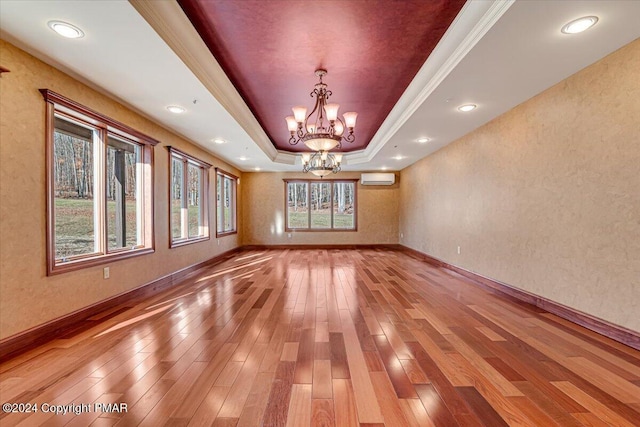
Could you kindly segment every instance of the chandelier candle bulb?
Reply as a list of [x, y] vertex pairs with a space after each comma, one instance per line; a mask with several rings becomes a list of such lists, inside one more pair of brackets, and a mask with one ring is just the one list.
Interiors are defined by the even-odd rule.
[[329, 174], [339, 172], [341, 169], [340, 165], [342, 158], [342, 154], [332, 154], [324, 150], [319, 150], [311, 154], [307, 153], [303, 153], [302, 157], [303, 165], [303, 172], [310, 172], [316, 176], [323, 177]]
[[325, 111], [327, 116], [327, 119], [332, 123], [336, 121], [338, 116], [339, 104], [335, 103], [329, 103], [324, 106]]
[[292, 135], [295, 133], [298, 127], [298, 124], [293, 116], [287, 116], [285, 119], [287, 123], [288, 129]]
[[305, 120], [306, 112], [307, 112], [307, 108], [302, 106], [297, 106], [292, 108], [292, 110], [294, 114], [295, 120], [298, 124], [302, 124]]
[[358, 114], [355, 112], [347, 112], [343, 114], [345, 121], [346, 126], [351, 130], [355, 127], [357, 116]]
[[[296, 145], [301, 141], [310, 149], [317, 153], [319, 161], [323, 156], [322, 152], [341, 147], [343, 140], [352, 144], [355, 140], [354, 130], [357, 113], [353, 112], [345, 113], [344, 120], [338, 117], [339, 103], [329, 103], [328, 100], [332, 93], [328, 88], [327, 84], [323, 82], [323, 78], [328, 72], [323, 69], [318, 69], [315, 73], [319, 80], [311, 93], [311, 97], [315, 99], [315, 105], [307, 116], [307, 109], [302, 106], [296, 106], [292, 108], [295, 127], [290, 117], [285, 118], [290, 134], [289, 144]], [[309, 160], [312, 164], [316, 154]]]

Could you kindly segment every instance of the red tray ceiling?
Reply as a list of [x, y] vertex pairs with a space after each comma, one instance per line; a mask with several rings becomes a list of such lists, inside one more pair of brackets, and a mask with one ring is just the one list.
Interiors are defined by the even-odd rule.
[[369, 1], [215, 0], [211, 1], [179, 0], [179, 4], [243, 98], [277, 149], [296, 152], [308, 151], [304, 144], [288, 145], [289, 135], [284, 117], [291, 114], [291, 106], [302, 105], [312, 109], [314, 100], [309, 96], [317, 79], [313, 72], [319, 68], [326, 68], [329, 74], [323, 79], [333, 93], [330, 101], [340, 103], [340, 114], [350, 110], [358, 112], [355, 143], [343, 143], [342, 151], [351, 151], [365, 148], [397, 101], [443, 35], [463, 5], [464, 0], [393, 1], [389, 0]]

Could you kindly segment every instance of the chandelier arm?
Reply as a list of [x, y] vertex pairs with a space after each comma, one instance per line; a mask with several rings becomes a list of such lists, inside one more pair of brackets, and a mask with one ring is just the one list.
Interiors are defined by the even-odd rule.
[[307, 115], [303, 124], [302, 129], [303, 134], [308, 132], [308, 124], [309, 120], [314, 113], [319, 110], [319, 106], [320, 108], [320, 113], [318, 114], [321, 114], [321, 108], [320, 103], [321, 95], [317, 88], [311, 92], [311, 96], [313, 97], [315, 93], [315, 95], [316, 99], [314, 107], [311, 112]]
[[325, 128], [324, 127], [324, 107], [326, 103], [327, 96], [327, 92], [326, 88], [321, 88], [319, 94], [317, 98], [316, 107], [315, 106], [314, 111], [317, 109], [316, 129], [315, 132], [324, 132]]
[[343, 140], [347, 141], [345, 142], [353, 143], [355, 140], [355, 136], [353, 132], [354, 131], [349, 131], [348, 135], [344, 136], [343, 134]]
[[[301, 141], [314, 152], [303, 165], [303, 172], [311, 172], [315, 175], [322, 177], [330, 173], [336, 173], [341, 171], [341, 166], [334, 155], [327, 151], [333, 148], [343, 149], [343, 141], [351, 143], [355, 141], [354, 128], [346, 126], [346, 121], [339, 117], [332, 120], [328, 120], [326, 109], [327, 102], [332, 95], [332, 91], [328, 90], [327, 86], [323, 81], [323, 77], [327, 72], [323, 69], [318, 69], [315, 74], [319, 77], [319, 81], [310, 93], [310, 97], [315, 98], [315, 102], [313, 108], [303, 121], [297, 123], [297, 129], [291, 132], [289, 143], [294, 146]], [[330, 114], [337, 113], [336, 106], [332, 106]], [[301, 112], [297, 106], [294, 110], [294, 114]], [[287, 118], [287, 123], [292, 125], [290, 118]]]

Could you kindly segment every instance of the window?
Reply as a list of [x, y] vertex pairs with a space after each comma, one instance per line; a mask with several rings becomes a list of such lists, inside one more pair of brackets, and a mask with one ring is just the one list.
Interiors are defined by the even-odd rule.
[[170, 155], [170, 177], [171, 181], [170, 202], [171, 247], [205, 240], [209, 238], [208, 187], [209, 178], [208, 171], [211, 166], [207, 163], [192, 157], [174, 148], [169, 147]]
[[318, 181], [296, 180], [285, 180], [286, 196], [286, 230], [329, 231], [356, 231], [356, 180], [326, 180]]
[[47, 104], [47, 274], [55, 274], [126, 257], [153, 252], [152, 182], [153, 148], [157, 141], [126, 126], [78, 104], [49, 90], [41, 90]]
[[216, 168], [216, 183], [217, 205], [217, 237], [229, 234], [237, 233], [236, 216], [236, 204], [237, 184], [238, 178], [228, 173]]

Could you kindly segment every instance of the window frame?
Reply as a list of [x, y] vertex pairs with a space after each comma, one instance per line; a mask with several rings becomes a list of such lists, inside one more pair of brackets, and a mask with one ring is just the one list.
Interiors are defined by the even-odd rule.
[[[284, 212], [285, 232], [358, 232], [357, 222], [358, 202], [358, 188], [357, 183], [360, 179], [283, 179], [284, 183]], [[354, 187], [354, 210], [353, 214], [354, 220], [354, 224], [353, 228], [334, 228], [334, 199], [335, 183], [351, 183]], [[331, 188], [330, 227], [320, 228], [311, 228], [311, 183], [331, 183]], [[308, 228], [292, 228], [289, 226], [288, 203], [288, 185], [291, 183], [304, 183], [307, 187]]]
[[[159, 141], [59, 94], [48, 89], [40, 89], [46, 105], [45, 138], [46, 152], [46, 258], [47, 276], [64, 273], [99, 265], [123, 259], [155, 252], [154, 223], [154, 184], [153, 180], [154, 162], [154, 147]], [[99, 251], [75, 256], [61, 263], [56, 259], [55, 220], [54, 144], [55, 120], [56, 115], [67, 120], [87, 125], [99, 133], [100, 155], [98, 159], [93, 159], [94, 165], [99, 165], [94, 174], [98, 184], [95, 188], [100, 188], [95, 195], [99, 212], [94, 213], [99, 219], [93, 242], [98, 242]], [[142, 200], [140, 204], [142, 208], [139, 233], [142, 237], [142, 244], [131, 248], [123, 247], [109, 250], [108, 235], [108, 225], [106, 210], [107, 203], [106, 194], [106, 162], [108, 139], [110, 135], [139, 146], [141, 153], [140, 160], [141, 164], [140, 183]]]
[[[237, 205], [238, 207], [237, 199], [239, 179], [237, 176], [216, 167], [215, 170], [216, 179], [215, 183], [216, 201], [216, 238], [237, 234]], [[232, 187], [232, 205], [233, 220], [232, 222], [233, 226], [231, 230], [218, 230], [218, 220], [219, 204], [224, 198], [224, 192], [222, 197], [218, 198], [218, 183], [221, 177], [231, 180], [233, 184]], [[224, 179], [222, 187], [224, 190]], [[223, 225], [224, 223], [224, 216], [223, 218]]]
[[[204, 241], [210, 240], [209, 188], [209, 170], [212, 165], [186, 153], [174, 147], [168, 146], [169, 156], [169, 204], [169, 247], [173, 248]], [[174, 156], [182, 159], [183, 169], [183, 176], [182, 183], [184, 187], [182, 194], [187, 194], [184, 189], [188, 187], [188, 166], [191, 165], [197, 166], [202, 172], [200, 186], [200, 193], [201, 197], [200, 204], [202, 210], [200, 214], [202, 218], [202, 227], [206, 230], [205, 234], [190, 238], [188, 235], [188, 214], [186, 219], [187, 223], [186, 238], [182, 237], [174, 240], [173, 235], [172, 213], [171, 209], [173, 185], [172, 183], [173, 171], [173, 164]], [[185, 208], [187, 203], [187, 197], [182, 197], [181, 204], [181, 208]], [[181, 227], [185, 225], [183, 220], [181, 220]]]

